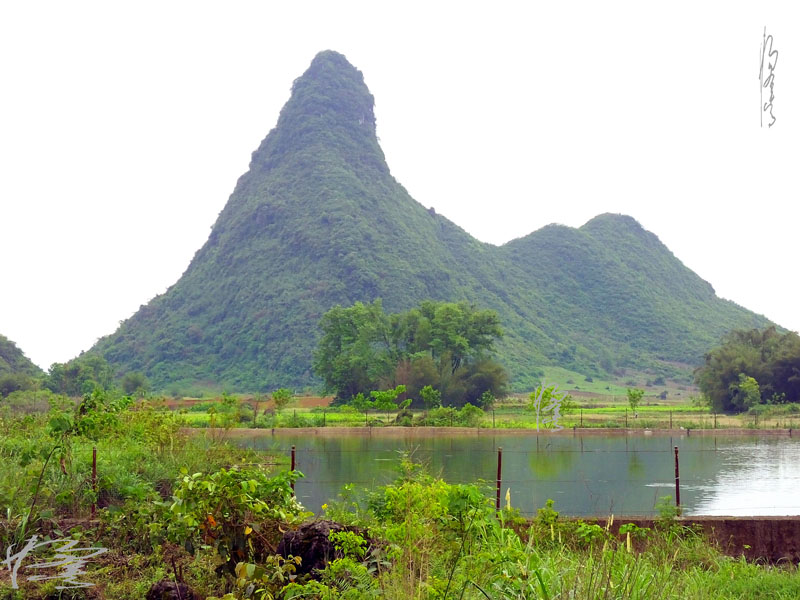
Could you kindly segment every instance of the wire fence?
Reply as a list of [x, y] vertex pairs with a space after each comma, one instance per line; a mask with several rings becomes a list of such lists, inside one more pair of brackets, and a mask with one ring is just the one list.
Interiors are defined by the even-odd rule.
[[[443, 427], [474, 427], [490, 429], [607, 428], [674, 430], [738, 429], [783, 430], [796, 429], [800, 421], [800, 415], [777, 408], [769, 412], [758, 412], [727, 415], [691, 406], [659, 407], [645, 407], [636, 412], [623, 407], [577, 408], [561, 414], [554, 422], [548, 424], [544, 418], [538, 419], [535, 413], [520, 406], [503, 406], [480, 413], [465, 415], [453, 410], [439, 412], [416, 410], [400, 413], [373, 411], [358, 412], [348, 407], [309, 408], [287, 409], [279, 413], [268, 409], [258, 415], [243, 409], [240, 416], [241, 424], [265, 428], [278, 427], [291, 428], [314, 427], [381, 427], [401, 425], [408, 427], [432, 426]], [[196, 425], [202, 425], [204, 415], [195, 412]]]
[[[687, 446], [687, 437], [666, 437], [662, 440], [648, 440], [650, 447], [600, 447], [608, 441], [593, 438], [594, 446], [574, 447], [576, 440], [561, 438], [561, 444], [552, 444], [557, 438], [543, 435], [537, 447], [528, 435], [527, 448], [514, 447], [520, 440], [495, 438], [491, 448], [457, 446], [450, 448], [438, 438], [426, 447], [410, 447], [406, 441], [398, 441], [397, 447], [324, 448], [316, 447], [321, 441], [300, 438], [295, 446], [288, 447], [282, 443], [266, 448], [275, 453], [293, 457], [296, 469], [306, 475], [297, 482], [298, 495], [312, 511], [336, 498], [344, 485], [374, 490], [397, 479], [397, 467], [406, 453], [426, 465], [429, 471], [452, 484], [480, 484], [498, 507], [505, 506], [506, 492], [512, 497], [512, 505], [524, 516], [534, 516], [548, 498], [553, 497], [567, 515], [584, 516], [614, 513], [645, 516], [657, 514], [659, 501], [664, 496], [671, 496], [670, 502], [694, 514], [713, 505], [714, 514], [727, 510], [732, 514], [800, 514], [800, 503], [793, 500], [800, 483], [800, 446], [785, 438], [733, 440], [729, 437], [698, 440]], [[771, 455], [774, 459], [773, 468], [759, 475], [758, 465], [768, 464]], [[777, 452], [775, 443], [783, 443], [786, 447]]]

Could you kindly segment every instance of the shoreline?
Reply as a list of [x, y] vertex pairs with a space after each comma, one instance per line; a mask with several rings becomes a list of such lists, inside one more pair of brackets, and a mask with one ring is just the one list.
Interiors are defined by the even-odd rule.
[[560, 430], [546, 429], [539, 430], [527, 428], [480, 428], [458, 427], [406, 427], [398, 426], [376, 427], [332, 427], [281, 428], [215, 428], [185, 427], [180, 430], [184, 432], [209, 432], [214, 434], [243, 435], [261, 434], [266, 435], [308, 435], [321, 436], [354, 435], [369, 436], [376, 435], [418, 437], [431, 437], [437, 435], [494, 436], [514, 435], [547, 436], [607, 435], [690, 437], [698, 435], [703, 436], [750, 436], [791, 437], [795, 435], [792, 429], [750, 429], [736, 428], [714, 429], [675, 429], [589, 428], [565, 428]]

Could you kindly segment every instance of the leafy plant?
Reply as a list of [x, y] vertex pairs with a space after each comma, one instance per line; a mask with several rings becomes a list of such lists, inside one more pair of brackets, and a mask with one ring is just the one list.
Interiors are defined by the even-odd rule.
[[644, 390], [636, 388], [627, 388], [627, 397], [630, 408], [635, 414], [644, 394]]
[[301, 522], [308, 515], [296, 500], [291, 485], [301, 474], [297, 472], [283, 472], [271, 477], [259, 468], [235, 469], [223, 469], [209, 474], [197, 473], [190, 475], [186, 472], [175, 490], [169, 509], [171, 517], [168, 528], [170, 538], [182, 544], [191, 552], [201, 543], [212, 545], [232, 573], [237, 562], [265, 556], [269, 550], [274, 552], [274, 536], [281, 524]]
[[240, 598], [252, 598], [256, 600], [273, 600], [279, 597], [282, 590], [296, 578], [296, 568], [301, 562], [300, 557], [291, 557], [285, 558], [279, 555], [273, 554], [267, 556], [261, 564], [238, 562], [234, 571], [236, 586], [240, 592]]
[[537, 521], [541, 524], [548, 527], [554, 525], [557, 521], [559, 516], [559, 512], [553, 509], [554, 503], [553, 499], [548, 499], [544, 507], [537, 509]]
[[274, 404], [275, 410], [279, 413], [286, 408], [293, 398], [291, 391], [285, 388], [280, 388], [271, 393], [273, 394], [271, 396]]
[[595, 523], [587, 523], [580, 521], [579, 522], [576, 529], [576, 533], [581, 544], [585, 546], [591, 546], [596, 542], [606, 538], [607, 531], [599, 525]]
[[329, 540], [333, 542], [337, 551], [341, 552], [345, 556], [359, 561], [363, 559], [366, 553], [367, 543], [363, 537], [357, 533], [347, 530], [337, 532], [332, 530], [329, 534]]

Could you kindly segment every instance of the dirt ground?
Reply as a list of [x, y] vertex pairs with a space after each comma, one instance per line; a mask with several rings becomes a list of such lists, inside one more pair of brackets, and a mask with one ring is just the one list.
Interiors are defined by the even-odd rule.
[[[709, 540], [715, 542], [723, 553], [735, 557], [743, 555], [749, 560], [759, 560], [775, 563], [786, 561], [800, 564], [800, 518], [794, 516], [780, 517], [710, 517], [696, 516], [680, 520], [682, 525], [698, 525]], [[617, 531], [622, 524], [631, 522], [641, 527], [653, 527], [654, 521], [650, 519], [632, 519], [620, 518], [613, 521], [612, 530]]]

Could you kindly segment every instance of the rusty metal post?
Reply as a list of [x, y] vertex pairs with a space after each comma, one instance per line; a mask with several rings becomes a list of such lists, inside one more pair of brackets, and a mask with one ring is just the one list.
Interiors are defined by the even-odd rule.
[[681, 505], [680, 498], [680, 485], [679, 462], [679, 451], [678, 446], [674, 446], [675, 468], [675, 497], [676, 507], [678, 511], [678, 514], [680, 514], [680, 509]]
[[497, 468], [496, 491], [496, 511], [499, 512], [500, 508], [501, 487], [502, 479], [502, 447], [498, 447], [497, 462]]
[[93, 448], [92, 471], [92, 489], [94, 493], [94, 497], [91, 509], [91, 517], [94, 518], [96, 513], [97, 491], [97, 450], [95, 445]]
[[[296, 463], [296, 449], [295, 445], [292, 445], [291, 450], [291, 471], [293, 472], [295, 471]], [[292, 491], [294, 492], [295, 488], [295, 484], [293, 480], [291, 486]]]

